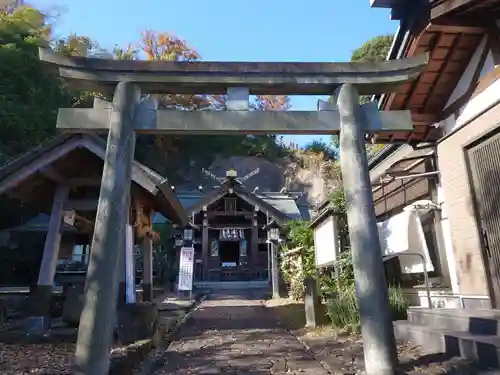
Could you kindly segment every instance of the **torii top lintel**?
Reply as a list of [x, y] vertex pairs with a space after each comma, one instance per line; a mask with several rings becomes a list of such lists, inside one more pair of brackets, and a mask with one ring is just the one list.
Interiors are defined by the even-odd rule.
[[47, 49], [39, 48], [40, 60], [58, 67], [60, 76], [75, 88], [89, 89], [97, 91], [113, 90], [120, 81], [132, 81], [139, 85], [143, 93], [170, 94], [226, 94], [228, 87], [247, 87], [251, 95], [330, 95], [340, 85], [347, 83], [355, 84], [360, 94], [377, 94], [394, 91], [401, 85], [416, 78], [425, 68], [428, 61], [428, 54], [405, 59], [376, 62], [346, 62], [334, 63], [298, 62], [197, 62], [119, 60], [64, 56]]

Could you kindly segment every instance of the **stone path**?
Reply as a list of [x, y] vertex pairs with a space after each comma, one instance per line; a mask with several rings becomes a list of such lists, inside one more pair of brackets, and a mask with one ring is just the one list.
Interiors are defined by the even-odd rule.
[[231, 290], [230, 294], [213, 295], [203, 302], [182, 327], [169, 347], [162, 355], [163, 366], [155, 371], [154, 375], [177, 375], [242, 374], [252, 375], [279, 374], [325, 375], [329, 373], [306, 352], [303, 346], [286, 330], [277, 326], [276, 318], [263, 306], [263, 301], [257, 292], [235, 293]]

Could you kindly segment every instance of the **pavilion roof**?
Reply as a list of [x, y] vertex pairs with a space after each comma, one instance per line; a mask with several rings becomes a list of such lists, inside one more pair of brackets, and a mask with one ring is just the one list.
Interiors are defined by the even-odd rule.
[[[106, 141], [97, 135], [66, 134], [49, 139], [0, 167], [0, 194], [5, 194], [45, 209], [51, 204], [55, 188], [58, 183], [94, 178], [97, 182], [96, 187], [100, 186], [100, 182], [106, 149]], [[132, 182], [142, 190], [149, 198], [154, 210], [160, 212], [170, 220], [181, 225], [188, 224], [187, 216], [167, 180], [154, 171], [135, 160], [132, 167]]]

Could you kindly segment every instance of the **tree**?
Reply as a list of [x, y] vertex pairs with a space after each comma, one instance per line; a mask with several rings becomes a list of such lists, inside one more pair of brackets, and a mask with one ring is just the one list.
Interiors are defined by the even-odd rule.
[[10, 12], [0, 12], [0, 104], [0, 161], [4, 161], [8, 158], [23, 152], [28, 148], [54, 134], [58, 108], [71, 106], [71, 98], [64, 89], [62, 80], [58, 78], [55, 71], [51, 70], [38, 60], [38, 46], [49, 47], [50, 27], [46, 24], [44, 15], [38, 10], [28, 7], [20, 7]]
[[[375, 37], [364, 43], [361, 47], [357, 49], [353, 52], [351, 57], [351, 61], [364, 61], [375, 62], [382, 61], [386, 60], [391, 46], [392, 44], [393, 36], [389, 35], [383, 35]], [[371, 101], [371, 96], [365, 95], [360, 98], [361, 103], [366, 103]]]
[[138, 52], [136, 48], [135, 48], [130, 44], [125, 48], [121, 48], [118, 46], [116, 44], [113, 50], [113, 57], [117, 60], [136, 60], [138, 57]]
[[[73, 33], [63, 38], [61, 38], [53, 42], [53, 50], [64, 55], [69, 56], [90, 57], [88, 56], [99, 57], [108, 57], [112, 56], [111, 54], [100, 47], [98, 43], [86, 36], [80, 36]], [[73, 90], [68, 87], [66, 87], [67, 92], [71, 95], [72, 103], [72, 107], [83, 108], [91, 108], [95, 97], [101, 98], [109, 101], [112, 98], [102, 93], [77, 90]]]
[[354, 51], [351, 56], [351, 61], [369, 61], [374, 62], [386, 60], [394, 37], [391, 35], [382, 35], [373, 38], [366, 42], [359, 48]]
[[338, 159], [338, 147], [332, 147], [332, 145], [327, 143], [320, 140], [314, 140], [306, 145], [304, 148], [305, 151], [311, 152], [317, 154], [323, 154], [324, 160], [334, 160]]
[[97, 44], [88, 37], [84, 36], [79, 36], [75, 34], [70, 34], [69, 36], [60, 39], [55, 42], [53, 47], [54, 51], [63, 54], [67, 56], [88, 56], [92, 54], [96, 48], [98, 48]]
[[259, 95], [261, 96], [256, 96], [251, 106], [252, 109], [258, 111], [263, 111], [284, 110], [290, 110], [291, 106], [290, 98], [288, 96], [280, 95]]

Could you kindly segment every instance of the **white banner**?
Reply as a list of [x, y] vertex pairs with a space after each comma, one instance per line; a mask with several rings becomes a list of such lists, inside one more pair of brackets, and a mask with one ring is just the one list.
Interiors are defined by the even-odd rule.
[[[434, 269], [429, 253], [419, 214], [419, 212], [414, 210], [405, 208], [404, 211], [392, 217], [385, 221], [378, 223], [379, 238], [383, 256], [408, 252], [422, 254], [426, 262], [426, 267], [428, 272], [434, 271]], [[406, 274], [423, 273], [423, 268], [422, 259], [416, 256], [401, 256], [399, 260], [402, 272]]]
[[127, 225], [126, 230], [126, 235], [125, 258], [125, 268], [126, 298], [126, 303], [135, 303], [136, 301], [135, 271], [135, 263], [133, 239], [133, 229], [131, 225]]
[[194, 259], [195, 253], [193, 247], [182, 247], [181, 249], [179, 270], [178, 285], [178, 291], [191, 291], [193, 284], [193, 273]]

